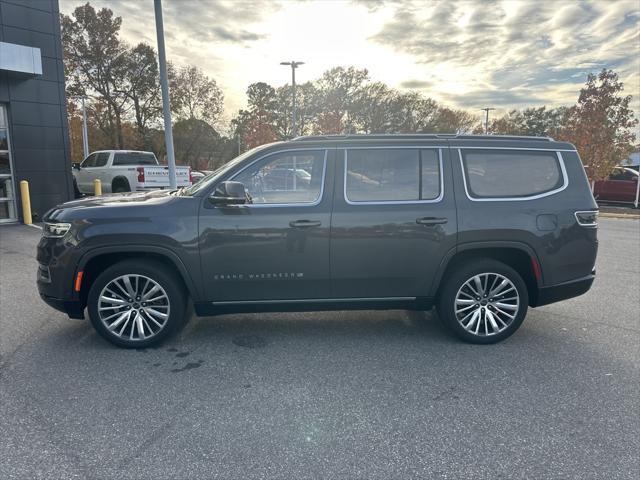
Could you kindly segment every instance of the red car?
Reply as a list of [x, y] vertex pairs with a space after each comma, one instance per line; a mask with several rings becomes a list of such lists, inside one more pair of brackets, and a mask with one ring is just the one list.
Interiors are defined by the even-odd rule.
[[634, 203], [636, 199], [639, 173], [634, 169], [626, 167], [616, 167], [607, 180], [597, 181], [594, 186], [594, 196], [597, 201], [621, 202], [630, 203]]

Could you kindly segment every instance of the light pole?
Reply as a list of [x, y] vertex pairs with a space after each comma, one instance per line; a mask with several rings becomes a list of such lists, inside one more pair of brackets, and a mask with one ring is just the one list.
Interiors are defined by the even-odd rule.
[[81, 103], [82, 112], [83, 128], [83, 149], [84, 159], [86, 159], [89, 155], [88, 133], [87, 126], [87, 119], [85, 105], [86, 96], [80, 97]]
[[166, 56], [165, 50], [163, 20], [161, 0], [154, 0], [158, 50], [160, 81], [162, 94], [164, 125], [165, 140], [169, 172], [170, 189], [176, 189], [177, 187], [172, 129], [169, 90], [167, 77]]
[[485, 134], [488, 134], [489, 118], [489, 111], [494, 110], [496, 109], [494, 108], [487, 107], [480, 110], [485, 111], [486, 115], [485, 126]]
[[296, 122], [296, 94], [295, 73], [295, 69], [299, 66], [304, 64], [304, 62], [296, 61], [292, 61], [290, 62], [282, 62], [279, 64], [283, 65], [290, 66], [292, 71], [292, 136], [294, 139], [297, 135]]

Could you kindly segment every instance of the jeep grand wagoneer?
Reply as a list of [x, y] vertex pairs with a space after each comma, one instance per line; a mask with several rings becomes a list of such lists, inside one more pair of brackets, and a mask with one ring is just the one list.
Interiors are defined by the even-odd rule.
[[446, 135], [350, 135], [304, 137], [251, 149], [193, 186], [177, 190], [107, 195], [64, 203], [47, 213], [38, 252], [38, 288], [44, 301], [74, 318], [83, 318], [85, 309], [96, 330], [109, 341], [123, 347], [143, 347], [165, 339], [183, 322], [188, 298], [199, 316], [235, 312], [347, 309], [428, 309], [435, 305], [442, 322], [464, 341], [490, 344], [504, 339], [516, 331], [530, 308], [583, 294], [590, 288], [595, 276], [597, 209], [575, 146], [548, 138]]

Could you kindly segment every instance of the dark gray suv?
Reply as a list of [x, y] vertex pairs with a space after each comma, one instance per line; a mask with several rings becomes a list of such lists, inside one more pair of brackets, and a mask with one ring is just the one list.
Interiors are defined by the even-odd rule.
[[529, 307], [535, 307], [583, 294], [594, 282], [597, 245], [597, 207], [575, 147], [548, 138], [438, 135], [348, 135], [299, 138], [252, 149], [192, 186], [178, 190], [108, 195], [65, 203], [47, 213], [38, 252], [38, 288], [43, 301], [75, 318], [84, 318], [85, 307], [96, 330], [109, 341], [123, 347], [144, 347], [163, 340], [183, 323], [189, 298], [197, 315], [242, 312], [366, 309], [428, 309], [435, 305], [444, 324], [465, 341], [488, 344], [505, 339], [518, 329]]

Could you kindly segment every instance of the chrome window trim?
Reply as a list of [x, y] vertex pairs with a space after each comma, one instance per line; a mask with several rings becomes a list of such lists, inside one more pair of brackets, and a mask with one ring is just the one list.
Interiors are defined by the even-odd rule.
[[[597, 228], [598, 226], [597, 217], [598, 219], [599, 211], [597, 210], [580, 210], [582, 211], [578, 211], [574, 212], [574, 216], [579, 226], [586, 228]], [[595, 223], [582, 223], [577, 215], [581, 213], [596, 214], [596, 219]]]
[[322, 201], [324, 196], [324, 190], [326, 178], [326, 170], [328, 154], [328, 148], [294, 148], [292, 149], [287, 149], [274, 151], [261, 156], [252, 161], [235, 173], [225, 181], [231, 181], [238, 175], [256, 163], [270, 156], [287, 152], [310, 151], [324, 151], [323, 168], [321, 184], [321, 188], [318, 197], [315, 201], [311, 202], [281, 203], [245, 204], [240, 206], [253, 208], [286, 207], [310, 207], [319, 205]]
[[510, 147], [498, 146], [494, 147], [486, 146], [453, 146], [449, 148], [461, 150], [464, 149], [477, 149], [500, 150], [513, 150], [536, 151], [540, 151], [563, 152], [570, 152], [577, 153], [576, 149], [569, 149], [547, 148], [540, 148], [534, 147], [530, 148], [522, 147]]
[[[470, 194], [467, 183], [465, 167], [462, 156], [461, 148], [458, 148], [458, 152], [465, 193], [467, 197], [470, 201], [479, 202], [512, 201], [526, 201], [539, 199], [556, 194], [564, 190], [568, 187], [568, 177], [561, 150], [548, 150], [555, 152], [558, 159], [563, 179], [563, 185], [559, 188], [538, 194], [528, 196], [516, 197], [494, 197], [490, 198], [474, 197]], [[537, 149], [516, 148], [512, 149], [508, 148], [503, 148], [507, 150], [523, 150], [528, 151]], [[470, 149], [477, 149], [474, 147], [467, 147]]]
[[[436, 146], [377, 146], [373, 147], [345, 147], [344, 161], [343, 188], [343, 194], [346, 204], [359, 206], [364, 205], [393, 205], [416, 204], [421, 204], [438, 203], [442, 201], [444, 197], [444, 175], [442, 149], [448, 147]], [[438, 196], [434, 199], [424, 200], [398, 200], [394, 201], [390, 200], [384, 201], [354, 201], [348, 199], [347, 191], [348, 150], [357, 150], [384, 149], [404, 149], [427, 150], [437, 150], [439, 162], [440, 191]], [[421, 157], [418, 158], [420, 162]]]

